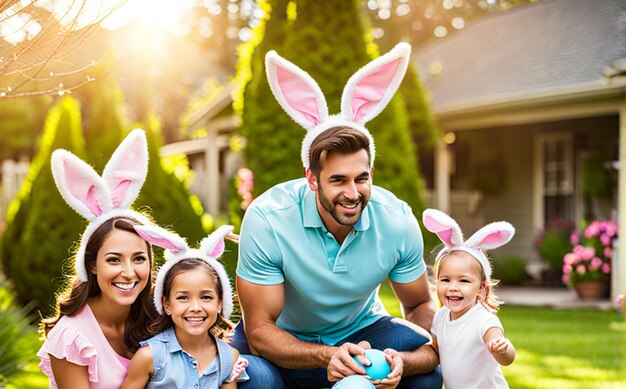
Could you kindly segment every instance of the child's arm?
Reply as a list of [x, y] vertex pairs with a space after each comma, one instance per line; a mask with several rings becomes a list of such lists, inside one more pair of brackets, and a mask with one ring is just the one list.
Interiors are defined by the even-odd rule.
[[432, 340], [430, 343], [430, 345], [436, 353], [439, 358], [439, 351], [438, 346], [437, 337], [431, 333]]
[[128, 370], [128, 374], [123, 384], [120, 389], [125, 389], [144, 388], [154, 374], [153, 359], [153, 355], [150, 346], [143, 346], [135, 354], [132, 359]]
[[239, 351], [231, 347], [232, 355], [232, 366], [233, 372], [231, 372], [231, 376], [228, 378], [233, 380], [231, 382], [225, 381], [220, 387], [220, 389], [237, 389], [237, 379], [243, 371], [235, 371], [237, 362], [240, 356]]
[[502, 329], [498, 327], [492, 327], [486, 331], [483, 337], [483, 340], [487, 349], [499, 364], [505, 366], [512, 364], [516, 355], [515, 349], [512, 343], [505, 337]]

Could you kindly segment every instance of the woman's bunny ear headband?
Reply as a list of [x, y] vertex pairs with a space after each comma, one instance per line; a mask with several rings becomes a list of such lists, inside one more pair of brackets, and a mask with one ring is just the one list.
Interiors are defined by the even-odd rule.
[[279, 104], [295, 122], [306, 129], [307, 133], [303, 141], [301, 155], [303, 166], [308, 169], [310, 165], [309, 149], [314, 139], [327, 129], [340, 126], [355, 128], [363, 132], [369, 139], [370, 163], [373, 167], [375, 152], [374, 140], [364, 124], [378, 115], [390, 101], [401, 83], [408, 65], [411, 48], [408, 43], [399, 43], [389, 52], [370, 62], [351, 76], [343, 90], [340, 114], [329, 116], [326, 100], [320, 88], [313, 78], [300, 68], [280, 56], [274, 51], [267, 52], [265, 59], [266, 71], [271, 89]]
[[463, 240], [463, 235], [459, 226], [450, 216], [436, 209], [426, 209], [423, 213], [423, 222], [425, 227], [439, 237], [445, 246], [438, 255], [438, 258], [445, 254], [455, 250], [467, 252], [479, 261], [483, 269], [487, 281], [491, 280], [491, 266], [483, 251], [494, 249], [503, 246], [511, 240], [515, 233], [515, 229], [510, 223], [501, 221], [491, 223], [483, 227], [476, 232], [466, 241]]
[[144, 224], [150, 223], [146, 217], [130, 209], [131, 205], [138, 195], [147, 175], [148, 161], [148, 151], [145, 133], [142, 129], [135, 129], [126, 137], [114, 152], [104, 169], [102, 176], [98, 175], [93, 168], [69, 151], [61, 149], [56, 150], [52, 153], [51, 164], [53, 176], [60, 193], [64, 200], [79, 214], [90, 222], [81, 237], [81, 241], [75, 259], [75, 267], [77, 275], [82, 282], [87, 282], [88, 275], [85, 263], [85, 253], [87, 242], [95, 230], [108, 220], [115, 218], [129, 218]]
[[225, 247], [224, 239], [232, 232], [234, 227], [229, 225], [223, 225], [201, 241], [199, 249], [191, 249], [183, 237], [154, 225], [134, 225], [135, 229], [141, 237], [152, 244], [164, 248], [166, 261], [159, 269], [155, 285], [153, 300], [156, 310], [163, 315], [163, 289], [165, 277], [175, 264], [185, 259], [195, 258], [204, 261], [214, 269], [218, 276], [222, 287], [223, 295], [221, 296], [223, 317], [229, 318], [233, 309], [233, 295], [230, 280], [222, 264], [217, 259], [223, 254]]

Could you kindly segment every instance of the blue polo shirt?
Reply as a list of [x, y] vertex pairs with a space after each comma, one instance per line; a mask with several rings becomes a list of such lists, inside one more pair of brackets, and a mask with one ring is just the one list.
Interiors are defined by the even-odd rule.
[[284, 283], [285, 301], [283, 310], [276, 322], [277, 326], [292, 333], [302, 340], [333, 345], [355, 332], [373, 323], [386, 313], [377, 302], [378, 286], [388, 277], [396, 283], [407, 283], [417, 280], [425, 271], [422, 236], [417, 222], [408, 205], [383, 188], [373, 186], [370, 200], [353, 230], [341, 245], [325, 227], [316, 206], [315, 193], [308, 188], [305, 178], [276, 185], [254, 200], [246, 212], [241, 230], [237, 276], [254, 284], [273, 285]]

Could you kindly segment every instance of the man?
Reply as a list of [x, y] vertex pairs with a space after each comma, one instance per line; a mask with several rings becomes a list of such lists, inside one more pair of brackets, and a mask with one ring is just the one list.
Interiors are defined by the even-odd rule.
[[[294, 65], [270, 51], [266, 59], [268, 78], [278, 101], [292, 118], [309, 130], [303, 144], [302, 157], [306, 178], [277, 185], [255, 200], [247, 210], [241, 230], [237, 286], [245, 324], [236, 329], [233, 346], [243, 353], [251, 352], [262, 357], [248, 356], [250, 381], [240, 386], [259, 388], [324, 388], [349, 375], [366, 373], [351, 357], [356, 356], [364, 362], [364, 348], [383, 349], [393, 370], [387, 379], [375, 382], [381, 387], [395, 387], [403, 376], [399, 387], [441, 387], [441, 374], [434, 370], [438, 363], [437, 355], [428, 344], [430, 337], [425, 329], [430, 329], [435, 307], [430, 295], [423, 258], [423, 244], [418, 224], [409, 206], [384, 189], [372, 186], [374, 153], [373, 139], [363, 124], [378, 114], [393, 96], [405, 72], [410, 51], [407, 44], [400, 44], [389, 53], [373, 61], [354, 75], [344, 90], [341, 116], [328, 116], [325, 101], [315, 81]], [[377, 297], [378, 287], [388, 277], [400, 303], [406, 320], [388, 316]]]

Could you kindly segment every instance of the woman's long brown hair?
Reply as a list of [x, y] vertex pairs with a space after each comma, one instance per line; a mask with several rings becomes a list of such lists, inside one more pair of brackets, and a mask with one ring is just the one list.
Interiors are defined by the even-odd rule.
[[[57, 294], [57, 300], [55, 314], [51, 317], [43, 319], [40, 325], [40, 331], [45, 336], [63, 316], [73, 316], [83, 308], [89, 298], [100, 295], [101, 291], [98, 284], [96, 275], [88, 271], [88, 282], [83, 282], [75, 275], [63, 286]], [[145, 287], [131, 306], [129, 314], [125, 324], [124, 341], [128, 350], [134, 353], [139, 347], [139, 342], [149, 337], [148, 327], [158, 316], [154, 308], [151, 297], [153, 278], [151, 274]], [[85, 266], [87, 270], [95, 268], [97, 254], [105, 240], [113, 230], [121, 230], [138, 235], [133, 226], [140, 224], [137, 220], [126, 218], [112, 218], [104, 223], [94, 231], [86, 245], [85, 258]], [[153, 261], [151, 246], [146, 242], [151, 269]]]

